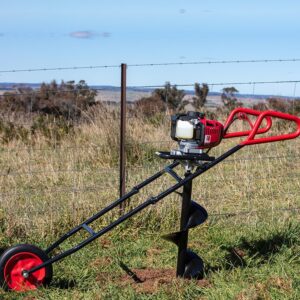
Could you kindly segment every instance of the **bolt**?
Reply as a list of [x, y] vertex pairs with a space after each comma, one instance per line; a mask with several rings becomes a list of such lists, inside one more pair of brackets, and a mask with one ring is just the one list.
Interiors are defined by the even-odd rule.
[[22, 271], [22, 275], [24, 278], [28, 278], [29, 276], [29, 275], [28, 271], [24, 270]]

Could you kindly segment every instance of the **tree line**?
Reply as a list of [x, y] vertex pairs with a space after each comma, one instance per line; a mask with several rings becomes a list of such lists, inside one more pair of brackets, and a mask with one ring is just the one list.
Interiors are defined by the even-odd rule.
[[[84, 111], [95, 105], [103, 105], [102, 101], [96, 101], [97, 92], [89, 87], [83, 79], [78, 82], [72, 81], [65, 82], [63, 81], [59, 84], [55, 81], [48, 83], [42, 83], [39, 89], [34, 89], [22, 86], [16, 87], [16, 91], [12, 92], [6, 92], [0, 99], [0, 114], [6, 114], [9, 112], [26, 113], [37, 113], [43, 115], [49, 115], [62, 117], [69, 120], [79, 119]], [[209, 92], [209, 86], [205, 83], [194, 83], [194, 95], [187, 100], [185, 98], [187, 92], [168, 82], [161, 88], [154, 89], [150, 95], [142, 98], [135, 102], [133, 109], [147, 116], [168, 110], [173, 111], [184, 111], [187, 104], [193, 105], [195, 110], [202, 110], [206, 105]], [[282, 99], [274, 98], [270, 98], [265, 102], [254, 105], [253, 107], [259, 109], [274, 109], [279, 111], [296, 113], [300, 112], [300, 101], [286, 101]], [[239, 91], [233, 86], [231, 87], [224, 87], [221, 92], [221, 99], [223, 106], [218, 109], [231, 110], [239, 106], [243, 106], [242, 102], [238, 101], [237, 94]]]

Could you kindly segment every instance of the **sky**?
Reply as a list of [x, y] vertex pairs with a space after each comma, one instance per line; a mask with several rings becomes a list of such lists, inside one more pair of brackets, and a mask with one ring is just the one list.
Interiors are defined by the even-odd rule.
[[[84, 80], [91, 85], [120, 85], [120, 68], [105, 69], [6, 73], [1, 70], [45, 68], [99, 65], [108, 65], [174, 62], [262, 59], [279, 59], [300, 58], [300, 1], [296, 0], [235, 0], [213, 0], [209, 1], [195, 0], [138, 0], [123, 1], [119, 0], [87, 0], [83, 1], [73, 0], [1, 0], [0, 10], [0, 82], [29, 82], [34, 83], [66, 80]], [[198, 82], [202, 83], [295, 80], [300, 80], [299, 68], [300, 62], [239, 64], [150, 67], [129, 67], [127, 71], [127, 84], [132, 86], [147, 85], [161, 85], [168, 81], [174, 84], [181, 84]], [[243, 93], [263, 93], [293, 96], [300, 95], [300, 84], [288, 84], [235, 86]], [[218, 91], [223, 87], [214, 87], [213, 91]]]

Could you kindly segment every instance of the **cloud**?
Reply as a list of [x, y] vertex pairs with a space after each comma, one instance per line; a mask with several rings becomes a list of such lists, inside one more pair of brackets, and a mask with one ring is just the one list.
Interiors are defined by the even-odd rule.
[[90, 39], [94, 37], [96, 35], [90, 31], [74, 31], [76, 32], [72, 32], [71, 31], [70, 36], [74, 38], [85, 39]]
[[111, 33], [109, 32], [103, 32], [99, 35], [102, 37], [107, 38], [111, 36]]
[[91, 39], [97, 37], [107, 38], [111, 36], [111, 33], [107, 32], [96, 33], [91, 31], [85, 30], [87, 31], [76, 31], [69, 33], [70, 37], [74, 38], [83, 39]]

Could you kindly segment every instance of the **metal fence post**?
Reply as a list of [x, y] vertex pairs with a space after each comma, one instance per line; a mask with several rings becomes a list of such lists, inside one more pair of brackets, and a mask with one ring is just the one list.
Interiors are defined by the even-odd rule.
[[[120, 179], [120, 184], [119, 188], [120, 196], [121, 197], [125, 194], [126, 186], [126, 181], [125, 166], [126, 162], [125, 145], [125, 141], [126, 119], [126, 73], [127, 65], [123, 63], [121, 65], [121, 89], [120, 110], [120, 174], [119, 181]], [[125, 206], [123, 202], [120, 207], [122, 211], [123, 210]]]

